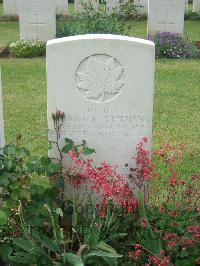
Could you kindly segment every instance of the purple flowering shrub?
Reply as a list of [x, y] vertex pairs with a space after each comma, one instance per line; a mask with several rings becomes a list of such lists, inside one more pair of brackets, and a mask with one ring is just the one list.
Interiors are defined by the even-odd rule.
[[181, 36], [180, 34], [168, 32], [158, 32], [157, 33], [147, 36], [149, 37], [147, 38], [155, 43], [156, 51], [156, 58], [164, 58], [162, 57], [169, 58], [193, 58], [198, 57], [199, 52], [198, 51], [196, 47], [190, 42]]

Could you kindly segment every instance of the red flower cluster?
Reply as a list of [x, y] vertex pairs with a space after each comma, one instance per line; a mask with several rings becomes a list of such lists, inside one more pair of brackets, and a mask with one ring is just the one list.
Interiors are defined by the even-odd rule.
[[[148, 190], [149, 182], [151, 178], [154, 174], [153, 169], [154, 171], [154, 166], [151, 161], [150, 156], [150, 151], [146, 149], [146, 145], [148, 141], [148, 137], [145, 137], [137, 144], [136, 149], [136, 156], [133, 158], [135, 162], [134, 163], [135, 167], [131, 167], [129, 168], [130, 172], [129, 177], [132, 183], [143, 192], [146, 197], [147, 199], [148, 197]], [[128, 167], [127, 163], [125, 167]]]
[[[100, 201], [97, 206], [102, 210], [103, 210], [106, 205], [108, 201], [112, 200], [117, 206], [121, 206], [128, 212], [132, 212], [137, 206], [137, 199], [133, 195], [132, 189], [129, 184], [125, 177], [117, 173], [117, 167], [113, 167], [106, 162], [102, 162], [99, 166], [93, 166], [93, 159], [87, 159], [85, 160], [81, 158], [80, 153], [75, 153], [71, 149], [68, 154], [75, 165], [73, 171], [73, 176], [74, 178], [70, 179], [70, 183], [74, 185], [79, 186], [82, 184], [87, 184], [91, 191], [100, 197]], [[103, 216], [102, 211], [101, 211], [99, 216]]]
[[164, 255], [165, 254], [160, 254], [162, 255], [157, 255], [151, 256], [149, 257], [147, 265], [146, 263], [145, 266], [155, 265], [156, 266], [165, 266], [169, 265], [170, 259], [169, 257]]

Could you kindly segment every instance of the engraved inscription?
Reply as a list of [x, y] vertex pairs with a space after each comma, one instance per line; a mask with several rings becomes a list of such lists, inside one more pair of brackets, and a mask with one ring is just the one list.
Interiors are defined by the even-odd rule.
[[101, 54], [97, 54], [88, 57], [80, 63], [76, 72], [76, 81], [77, 87], [84, 96], [87, 99], [98, 103], [102, 103], [110, 100], [115, 98], [119, 95], [122, 90], [124, 86], [124, 70], [119, 61], [112, 57], [107, 55]]
[[150, 121], [148, 116], [144, 114], [135, 114], [134, 112], [114, 113], [109, 109], [105, 108], [102, 113], [97, 110], [88, 108], [89, 109], [81, 114], [66, 114], [63, 131], [60, 133], [64, 136], [78, 136], [84, 139], [86, 137], [130, 137], [134, 135], [142, 136], [146, 135], [146, 130], [148, 127]]

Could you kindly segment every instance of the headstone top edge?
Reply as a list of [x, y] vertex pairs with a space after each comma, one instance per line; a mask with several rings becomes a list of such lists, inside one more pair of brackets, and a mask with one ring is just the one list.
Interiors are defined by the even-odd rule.
[[50, 46], [60, 44], [67, 42], [71, 42], [87, 40], [113, 40], [126, 41], [140, 44], [142, 45], [155, 47], [155, 44], [151, 41], [143, 39], [132, 37], [120, 35], [106, 34], [88, 34], [84, 35], [79, 35], [61, 38], [49, 40], [47, 43], [47, 46]]

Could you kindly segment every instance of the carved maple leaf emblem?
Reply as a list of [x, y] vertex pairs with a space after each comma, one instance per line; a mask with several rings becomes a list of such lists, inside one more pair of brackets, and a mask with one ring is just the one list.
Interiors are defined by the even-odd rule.
[[123, 68], [117, 60], [109, 56], [103, 55], [95, 55], [86, 59], [86, 62], [84, 62], [84, 67], [77, 71], [77, 87], [84, 93], [86, 98], [99, 102], [103, 102], [116, 96], [121, 90], [124, 84], [123, 74], [124, 74]]

